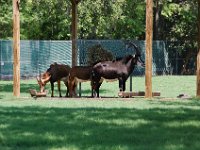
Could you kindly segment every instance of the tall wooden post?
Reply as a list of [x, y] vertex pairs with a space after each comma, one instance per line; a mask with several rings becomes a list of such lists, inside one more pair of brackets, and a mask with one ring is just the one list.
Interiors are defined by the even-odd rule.
[[20, 0], [13, 0], [13, 94], [14, 96], [19, 97], [20, 95], [20, 17], [19, 6]]
[[71, 0], [72, 6], [72, 34], [71, 38], [72, 42], [72, 66], [76, 66], [77, 64], [77, 8], [79, 1], [75, 0]]
[[146, 0], [146, 49], [145, 66], [145, 98], [152, 98], [152, 46], [153, 30], [153, 0]]
[[198, 0], [198, 47], [197, 62], [197, 69], [196, 73], [197, 79], [197, 89], [196, 96], [199, 97], [200, 97], [200, 0]]

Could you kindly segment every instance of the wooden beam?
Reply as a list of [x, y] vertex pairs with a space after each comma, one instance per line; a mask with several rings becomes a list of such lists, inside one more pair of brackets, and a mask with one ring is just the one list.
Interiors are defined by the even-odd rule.
[[197, 62], [197, 69], [196, 73], [197, 79], [197, 87], [196, 96], [199, 97], [200, 97], [200, 0], [198, 0], [198, 47]]
[[77, 10], [78, 2], [80, 1], [75, 0], [71, 0], [72, 6], [72, 34], [71, 38], [72, 42], [72, 66], [76, 66], [77, 64]]
[[153, 30], [153, 0], [146, 0], [146, 50], [145, 65], [145, 98], [152, 98], [152, 46]]
[[[145, 92], [144, 91], [140, 91], [138, 92], [119, 92], [118, 95], [120, 97], [132, 97], [141, 96], [145, 96]], [[160, 96], [161, 95], [159, 91], [155, 92], [152, 92], [152, 96], [154, 97], [155, 96]]]
[[20, 0], [13, 0], [13, 94], [14, 96], [19, 97], [20, 95], [20, 17], [19, 6]]

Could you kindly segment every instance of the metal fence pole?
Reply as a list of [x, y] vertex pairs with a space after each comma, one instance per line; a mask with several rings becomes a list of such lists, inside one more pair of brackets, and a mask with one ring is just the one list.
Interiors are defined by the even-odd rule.
[[81, 97], [81, 91], [82, 93], [81, 88], [81, 82], [79, 82], [79, 97]]
[[178, 55], [176, 50], [176, 55], [175, 59], [176, 65], [176, 76], [178, 73], [178, 59], [177, 55]]
[[130, 90], [132, 93], [132, 73], [130, 76]]

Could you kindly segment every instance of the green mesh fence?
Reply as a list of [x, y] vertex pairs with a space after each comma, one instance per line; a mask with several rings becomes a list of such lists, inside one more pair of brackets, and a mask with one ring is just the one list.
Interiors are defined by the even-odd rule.
[[[79, 61], [81, 65], [87, 64], [87, 58], [88, 52], [87, 50], [91, 47], [98, 44], [102, 46], [103, 48], [112, 53], [114, 57], [122, 57], [129, 54], [134, 54], [135, 52], [134, 48], [127, 48], [128, 43], [131, 42], [135, 43], [140, 49], [142, 55], [142, 59], [145, 60], [145, 41], [135, 41], [117, 40], [79, 40], [78, 44], [79, 52]], [[168, 57], [168, 53], [165, 46], [165, 42], [161, 41], [154, 41], [153, 44], [153, 67], [152, 65], [153, 71], [152, 69], [153, 75], [155, 75], [168, 74], [172, 72], [172, 68]], [[135, 71], [134, 69], [133, 75], [144, 75], [145, 69], [145, 68], [140, 67], [136, 66]]]
[[[47, 70], [51, 64], [55, 62], [65, 64], [71, 64], [71, 41], [22, 41], [24, 40], [20, 41], [20, 70], [21, 78], [27, 78], [36, 77], [38, 74]], [[12, 79], [13, 71], [13, 58], [12, 41], [6, 41], [2, 40], [4, 41], [0, 41], [0, 59], [1, 63], [0, 70], [0, 78], [3, 79]]]
[[[21, 40], [20, 45], [21, 49], [20, 50], [20, 62], [21, 78], [29, 78], [36, 77], [39, 73], [44, 72], [49, 68], [50, 64], [54, 63], [54, 62], [71, 65], [72, 56], [71, 53], [71, 41], [41, 41], [25, 40]], [[99, 44], [105, 49], [113, 54], [114, 57], [122, 57], [128, 54], [132, 54], [136, 51], [132, 48], [127, 48], [127, 40], [78, 40], [78, 65], [87, 65], [87, 61], [88, 49], [93, 46]], [[173, 62], [177, 62], [175, 58], [169, 58], [169, 54], [167, 44], [163, 41], [154, 41], [153, 44], [153, 75], [173, 74], [177, 74], [176, 70], [178, 66]], [[13, 71], [13, 58], [12, 41], [6, 40], [0, 40], [0, 79], [4, 80], [5, 79], [12, 79]], [[131, 41], [139, 46], [142, 56], [143, 60], [145, 60], [145, 41]], [[133, 73], [135, 75], [144, 75], [145, 69], [141, 67], [136, 67]]]

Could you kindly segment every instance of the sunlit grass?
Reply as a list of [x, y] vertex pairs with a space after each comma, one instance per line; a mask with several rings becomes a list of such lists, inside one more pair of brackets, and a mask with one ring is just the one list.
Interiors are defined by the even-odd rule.
[[[152, 85], [153, 91], [158, 91], [161, 93], [161, 97], [165, 97], [174, 98], [178, 96], [180, 94], [187, 94], [191, 96], [195, 96], [196, 92], [196, 76], [154, 76], [152, 79]], [[117, 81], [115, 82], [103, 82], [103, 83], [100, 89], [100, 96], [114, 97], [118, 97], [118, 93], [119, 89], [118, 87], [118, 83]], [[37, 82], [34, 78], [34, 80], [21, 80], [21, 97], [30, 97], [28, 90], [31, 89], [35, 89], [39, 90], [39, 85], [38, 87]], [[0, 81], [0, 98], [13, 99], [12, 86], [13, 82], [11, 81]], [[132, 90], [137, 92], [138, 91], [145, 91], [145, 77], [133, 77]], [[81, 87], [82, 91], [82, 96], [91, 96], [91, 90], [89, 81], [84, 83], [83, 82]], [[65, 96], [66, 90], [66, 86], [62, 83], [62, 95]], [[130, 91], [130, 85], [129, 80], [128, 78], [126, 85], [126, 91]], [[47, 84], [46, 89], [48, 89], [49, 93], [49, 97], [51, 92], [50, 88], [50, 84]], [[55, 96], [58, 96], [57, 86], [55, 82]]]

